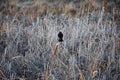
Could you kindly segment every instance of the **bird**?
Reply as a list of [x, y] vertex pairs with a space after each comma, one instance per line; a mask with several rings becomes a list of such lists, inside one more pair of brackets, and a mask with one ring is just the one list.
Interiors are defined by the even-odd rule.
[[61, 42], [63, 41], [63, 33], [60, 31], [58, 34], [58, 41]]

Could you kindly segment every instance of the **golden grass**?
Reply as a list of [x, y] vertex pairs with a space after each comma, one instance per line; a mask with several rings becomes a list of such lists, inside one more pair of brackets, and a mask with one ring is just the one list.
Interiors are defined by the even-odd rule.
[[[63, 13], [67, 15], [69, 15], [73, 17], [78, 17], [80, 13], [81, 14], [84, 16], [88, 14], [88, 12], [97, 11], [98, 11], [98, 7], [95, 5], [93, 4], [97, 1], [93, 0], [86, 1], [84, 2], [79, 4], [80, 7], [83, 7], [81, 11], [78, 12], [76, 9], [77, 9], [77, 5], [71, 2], [67, 4], [63, 4], [62, 2], [60, 3], [56, 6], [51, 6], [48, 2], [44, 2], [44, 3], [38, 0], [36, 1], [30, 6], [31, 8], [24, 7], [26, 8], [18, 10], [17, 11], [17, 7], [16, 9], [18, 2], [19, 4], [18, 0], [14, 1], [15, 0], [11, 0], [10, 2], [9, 0], [9, 7], [12, 7], [10, 8], [9, 8], [4, 11], [6, 14], [7, 15], [14, 15], [14, 14], [22, 12], [23, 14], [27, 16], [30, 15], [31, 15], [31, 19], [35, 20], [38, 16], [43, 16], [47, 14], [50, 14], [51, 13], [55, 15], [59, 15]], [[105, 12], [106, 12], [108, 11], [107, 6], [108, 0], [103, 0], [103, 3], [102, 4], [105, 8]]]
[[65, 4], [64, 11], [65, 14], [69, 14], [70, 10], [75, 8], [75, 5], [72, 3], [70, 3], [66, 5]]
[[50, 74], [46, 72], [45, 73], [44, 80], [50, 80]]
[[[52, 68], [53, 63], [54, 64], [56, 56], [57, 56], [58, 46], [59, 48], [59, 44], [58, 42], [55, 46], [54, 51], [51, 56], [52, 61], [51, 66], [51, 70]], [[58, 64], [58, 59], [57, 61], [57, 66]]]
[[9, 0], [9, 5], [11, 8], [15, 8], [17, 6], [18, 0], [11, 0], [10, 2]]
[[0, 70], [0, 76], [4, 78], [7, 78], [5, 74], [4, 74], [2, 70]]
[[76, 65], [77, 70], [79, 71], [80, 79], [81, 80], [86, 80], [85, 77], [82, 72], [80, 68]]
[[98, 75], [98, 71], [96, 69], [94, 72], [93, 70], [92, 77], [94, 78]]

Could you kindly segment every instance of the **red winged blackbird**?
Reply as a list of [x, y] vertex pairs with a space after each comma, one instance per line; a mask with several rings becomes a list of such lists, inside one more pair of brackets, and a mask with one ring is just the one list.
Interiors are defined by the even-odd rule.
[[63, 41], [63, 33], [60, 31], [58, 34], [58, 41], [61, 42]]

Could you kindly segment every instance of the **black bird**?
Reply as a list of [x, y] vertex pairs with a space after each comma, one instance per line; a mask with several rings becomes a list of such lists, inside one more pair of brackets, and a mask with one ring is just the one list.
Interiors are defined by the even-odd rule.
[[58, 41], [61, 42], [63, 41], [63, 33], [60, 31], [58, 34]]

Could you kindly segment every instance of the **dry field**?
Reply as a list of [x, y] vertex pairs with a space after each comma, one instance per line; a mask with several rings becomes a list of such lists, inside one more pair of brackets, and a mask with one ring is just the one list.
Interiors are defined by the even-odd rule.
[[[120, 80], [120, 24], [119, 26], [120, 19], [119, 0], [80, 0], [82, 1], [76, 0], [19, 0], [1, 0], [0, 3], [0, 80]], [[57, 32], [63, 31], [63, 42], [59, 46], [55, 54], [53, 54], [55, 51], [55, 47], [58, 42]]]

